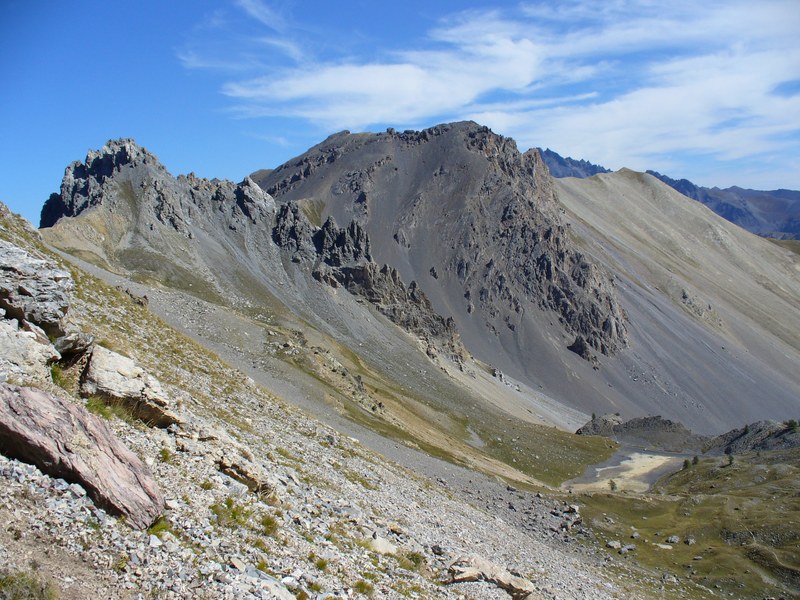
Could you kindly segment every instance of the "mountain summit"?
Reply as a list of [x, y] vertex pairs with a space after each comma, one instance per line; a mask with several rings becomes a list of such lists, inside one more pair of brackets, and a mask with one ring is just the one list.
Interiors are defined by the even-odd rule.
[[[625, 418], [656, 414], [683, 422], [700, 433], [718, 433], [749, 420], [786, 418], [800, 387], [795, 366], [800, 358], [800, 295], [796, 259], [781, 249], [737, 229], [650, 176], [623, 170], [586, 179], [553, 180], [537, 150], [520, 153], [514, 142], [470, 121], [417, 131], [335, 134], [284, 165], [255, 173], [240, 183], [170, 175], [154, 156], [129, 140], [114, 141], [68, 168], [59, 194], [53, 195], [43, 210], [44, 237], [59, 248], [125, 275], [178, 289], [219, 306], [226, 306], [260, 322], [267, 313], [294, 332], [286, 347], [293, 357], [297, 339], [322, 336], [338, 362], [356, 355], [395, 382], [409, 382], [415, 398], [447, 398], [449, 409], [484, 411], [486, 395], [521, 419], [537, 419], [575, 429], [592, 413], [622, 412]], [[362, 381], [349, 374], [346, 388], [359, 405], [373, 411], [389, 402]], [[294, 360], [323, 379], [343, 371], [319, 352]], [[259, 375], [263, 348], [251, 339], [253, 375]], [[769, 315], [782, 314], [782, 325]]]

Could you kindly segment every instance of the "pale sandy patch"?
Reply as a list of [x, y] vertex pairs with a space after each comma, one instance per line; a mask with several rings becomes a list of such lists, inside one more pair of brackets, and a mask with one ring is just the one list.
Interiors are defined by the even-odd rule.
[[596, 468], [596, 481], [585, 483], [572, 483], [563, 485], [576, 491], [610, 491], [609, 481], [613, 479], [616, 484], [616, 491], [631, 491], [641, 493], [647, 491], [652, 483], [654, 470], [667, 471], [671, 465], [677, 470], [685, 457], [679, 456], [658, 455], [635, 452], [615, 466]]

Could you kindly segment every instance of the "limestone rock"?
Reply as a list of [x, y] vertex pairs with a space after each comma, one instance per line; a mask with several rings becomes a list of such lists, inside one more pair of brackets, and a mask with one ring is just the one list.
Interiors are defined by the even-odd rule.
[[437, 314], [429, 300], [414, 281], [407, 285], [401, 279], [397, 270], [387, 265], [382, 267], [372, 261], [369, 238], [364, 228], [354, 220], [346, 228], [339, 228], [333, 218], [328, 218], [321, 228], [315, 228], [294, 201], [281, 205], [273, 232], [273, 239], [283, 251], [290, 254], [294, 262], [313, 262], [312, 277], [335, 288], [341, 287], [352, 294], [366, 299], [391, 321], [420, 339], [430, 357], [435, 357], [441, 350], [458, 363], [468, 354], [461, 343], [454, 321]]
[[627, 443], [674, 452], [685, 451], [699, 451], [708, 441], [708, 437], [695, 433], [687, 428], [682, 423], [657, 416], [638, 417], [625, 421], [619, 414], [608, 414], [600, 416], [595, 416], [575, 432], [579, 435], [596, 435], [613, 438]]
[[387, 539], [375, 533], [369, 540], [368, 543], [371, 550], [379, 554], [388, 555], [397, 555], [398, 547]]
[[81, 386], [81, 394], [85, 396], [97, 395], [106, 399], [125, 403], [137, 417], [158, 427], [167, 427], [174, 423], [180, 423], [181, 419], [172, 411], [171, 403], [157, 379], [148, 374], [131, 359], [100, 346], [94, 347], [86, 370], [83, 375]]
[[118, 440], [104, 422], [81, 407], [36, 389], [0, 384], [0, 451], [7, 456], [34, 464], [49, 475], [80, 483], [99, 506], [111, 512], [125, 516], [129, 524], [142, 530], [152, 524], [163, 512], [164, 500], [148, 469], [123, 443]]
[[55, 340], [54, 348], [60, 353], [62, 357], [67, 357], [80, 355], [88, 351], [94, 343], [94, 336], [78, 331], [71, 331]]
[[222, 472], [245, 485], [254, 493], [267, 497], [273, 495], [275, 491], [273, 486], [268, 480], [266, 473], [255, 464], [240, 455], [237, 455], [232, 452], [223, 452], [217, 462], [218, 468]]
[[35, 332], [22, 329], [17, 320], [13, 319], [8, 320], [0, 319], [0, 381], [13, 381], [37, 384], [41, 384], [50, 380], [50, 373], [49, 364], [56, 360], [60, 359], [60, 355], [49, 342], [43, 344]]
[[4, 240], [0, 240], [0, 307], [6, 311], [6, 318], [13, 318], [38, 325], [49, 335], [55, 337], [64, 335], [64, 321], [69, 305], [68, 293], [73, 289], [74, 284], [69, 273], [59, 268], [50, 261], [35, 257], [24, 250]]
[[524, 599], [534, 592], [535, 588], [531, 582], [521, 577], [515, 576], [507, 570], [478, 556], [460, 557], [450, 565], [449, 570], [451, 577], [450, 583], [484, 581], [494, 584], [509, 593], [513, 599]]

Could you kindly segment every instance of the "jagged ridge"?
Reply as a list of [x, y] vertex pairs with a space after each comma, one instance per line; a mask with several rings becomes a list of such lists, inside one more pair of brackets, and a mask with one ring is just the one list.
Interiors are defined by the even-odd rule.
[[[313, 199], [325, 203], [324, 214], [361, 221], [377, 244], [380, 261], [398, 266], [405, 277], [416, 279], [425, 290], [447, 295], [446, 304], [460, 304], [467, 317], [476, 311], [489, 329], [496, 332], [501, 324], [514, 331], [531, 305], [557, 314], [564, 329], [605, 355], [611, 355], [626, 345], [626, 317], [615, 296], [611, 276], [573, 248], [558, 215], [559, 207], [545, 166], [536, 150], [520, 154], [513, 140], [498, 135], [474, 123], [454, 123], [424, 130], [375, 134], [339, 133], [265, 176], [260, 185], [280, 201]], [[429, 272], [434, 281], [446, 276], [456, 280], [458, 289], [441, 292], [431, 280], [420, 276]], [[393, 248], [384, 240], [393, 240]]]
[[321, 228], [314, 227], [296, 204], [291, 202], [280, 206], [273, 231], [273, 239], [291, 258], [293, 262], [311, 264], [313, 278], [336, 288], [340, 286], [352, 294], [366, 299], [395, 324], [416, 335], [423, 341], [428, 355], [432, 358], [437, 356], [440, 348], [459, 364], [467, 354], [460, 341], [453, 319], [442, 317], [434, 311], [430, 302], [414, 281], [407, 286], [403, 283], [397, 270], [387, 265], [380, 266], [373, 261], [370, 252], [370, 240], [363, 227], [353, 220], [346, 228], [339, 228], [333, 218], [329, 217]]

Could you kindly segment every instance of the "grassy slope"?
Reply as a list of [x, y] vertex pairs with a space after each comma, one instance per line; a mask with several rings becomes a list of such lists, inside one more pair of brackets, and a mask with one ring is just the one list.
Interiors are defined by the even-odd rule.
[[[648, 495], [598, 494], [586, 497], [586, 514], [598, 532], [608, 538], [636, 544], [635, 555], [643, 565], [671, 572], [680, 578], [687, 577], [709, 588], [720, 588], [738, 597], [762, 599], [766, 595], [794, 595], [800, 593], [800, 449], [735, 456], [731, 465], [727, 456], [701, 459], [698, 464], [662, 478]], [[654, 543], [665, 543], [670, 535], [677, 535], [681, 541], [670, 550], [658, 548]], [[637, 541], [630, 538], [635, 530], [642, 536]], [[691, 546], [684, 542], [692, 536], [697, 542]]]

